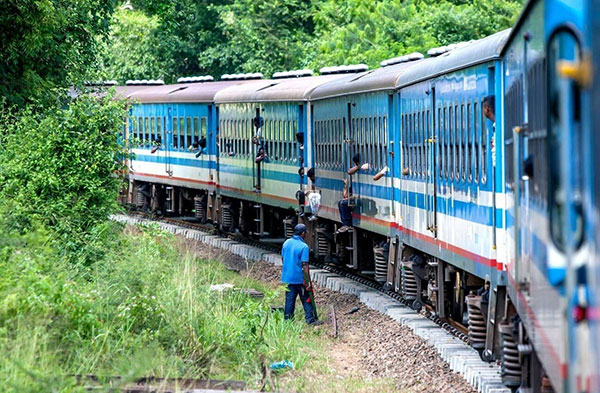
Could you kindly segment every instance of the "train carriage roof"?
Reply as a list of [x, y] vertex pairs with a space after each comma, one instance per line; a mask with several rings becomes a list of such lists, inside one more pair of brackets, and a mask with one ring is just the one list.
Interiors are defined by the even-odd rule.
[[323, 84], [334, 80], [347, 77], [349, 74], [334, 74], [330, 75], [313, 76], [296, 78], [256, 81], [255, 83], [232, 87], [222, 90], [215, 95], [215, 103], [255, 102], [281, 101], [290, 102], [307, 101], [314, 89]]
[[394, 90], [398, 77], [408, 69], [423, 62], [425, 60], [417, 60], [393, 65], [376, 69], [358, 74], [354, 74], [322, 85], [316, 88], [309, 98], [312, 100], [316, 100], [354, 94], [388, 90]]
[[484, 63], [499, 58], [502, 50], [510, 33], [511, 29], [507, 29], [445, 53], [436, 57], [431, 57], [420, 63], [418, 66], [412, 67], [402, 74], [396, 82], [396, 88], [401, 88], [427, 79], [434, 78], [440, 75]]
[[233, 81], [224, 81], [193, 83], [183, 83], [168, 85], [153, 86], [147, 89], [135, 91], [127, 97], [142, 103], [161, 103], [166, 102], [189, 103], [212, 103], [216, 93], [223, 89], [233, 86], [257, 81], [247, 80], [235, 80]]

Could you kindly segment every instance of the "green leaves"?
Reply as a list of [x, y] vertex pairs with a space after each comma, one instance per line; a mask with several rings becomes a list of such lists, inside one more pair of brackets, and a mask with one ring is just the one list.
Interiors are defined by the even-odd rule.
[[45, 103], [53, 98], [48, 90], [58, 86], [66, 87], [86, 79], [96, 70], [96, 37], [106, 35], [109, 19], [115, 0], [104, 1], [100, 0], [38, 0], [36, 1], [2, 1], [2, 12], [0, 16], [0, 24], [5, 27], [0, 30], [0, 57], [2, 61], [0, 68], [0, 96], [7, 98], [6, 104], [22, 106], [34, 102]]
[[[513, 25], [522, 5], [522, 0], [445, 0], [441, 1], [419, 0], [396, 1], [392, 0], [365, 1], [361, 0], [272, 0], [154, 0], [146, 2], [138, 1], [133, 3], [136, 11], [123, 11], [117, 16], [107, 54], [108, 78], [116, 77], [122, 81], [127, 79], [164, 77], [166, 81], [173, 82], [180, 76], [210, 74], [216, 77], [225, 73], [261, 72], [267, 75], [277, 71], [309, 67], [315, 69], [325, 66], [355, 63], [366, 63], [374, 69], [382, 60], [416, 51], [425, 52], [432, 47], [483, 37]], [[130, 40], [138, 29], [146, 30], [146, 35], [138, 40]]]
[[102, 224], [117, 207], [116, 199], [123, 182], [120, 174], [125, 168], [120, 157], [126, 157], [125, 146], [119, 144], [117, 136], [122, 130], [125, 113], [124, 103], [113, 101], [110, 96], [102, 99], [84, 95], [75, 101], [67, 102], [65, 107], [56, 105], [41, 109], [28, 109], [18, 113], [15, 117], [0, 119], [0, 123], [6, 132], [0, 151], [0, 200], [8, 214], [0, 218], [13, 232], [27, 233], [38, 225], [49, 227], [62, 243], [60, 248], [66, 257], [88, 262], [94, 255], [95, 241], [103, 236]]

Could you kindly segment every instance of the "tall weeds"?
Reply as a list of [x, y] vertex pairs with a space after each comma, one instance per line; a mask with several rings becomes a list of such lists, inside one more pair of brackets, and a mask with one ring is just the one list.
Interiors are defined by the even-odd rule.
[[[72, 374], [122, 375], [129, 378], [143, 376], [242, 379], [255, 385], [260, 378], [263, 358], [269, 361], [290, 360], [300, 367], [306, 360], [304, 349], [312, 346], [302, 334], [305, 328], [301, 322], [291, 323], [284, 321], [281, 314], [271, 312], [271, 304], [281, 302], [281, 293], [228, 271], [218, 262], [197, 259], [192, 252], [170, 235], [153, 228], [121, 232], [122, 228], [114, 224], [108, 229], [114, 233], [114, 242], [104, 250], [105, 257], [92, 265], [76, 265], [60, 257], [60, 252], [44, 246], [44, 233], [40, 232], [16, 245], [5, 246], [0, 254], [0, 364], [0, 380], [7, 381], [8, 391], [78, 391]], [[210, 291], [210, 284], [232, 282], [237, 288], [250, 287], [266, 292], [265, 298], [259, 301], [248, 297], [239, 291], [218, 292]]]

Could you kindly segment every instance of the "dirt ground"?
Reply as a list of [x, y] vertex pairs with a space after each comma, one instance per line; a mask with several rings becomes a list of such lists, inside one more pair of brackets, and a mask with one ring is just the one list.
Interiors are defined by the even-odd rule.
[[[323, 392], [402, 392], [419, 393], [423, 392], [468, 393], [476, 392], [460, 375], [453, 373], [433, 348], [428, 345], [408, 328], [402, 326], [387, 316], [365, 307], [355, 296], [337, 293], [315, 285], [316, 299], [321, 318], [327, 323], [314, 329], [325, 330], [318, 336], [323, 339], [325, 347], [323, 351], [326, 357], [327, 370], [295, 370], [282, 378], [280, 387], [284, 391]], [[238, 271], [243, 275], [274, 285], [279, 285], [281, 268], [262, 262], [248, 264], [242, 258], [225, 251], [202, 244], [195, 243], [193, 247], [199, 257], [220, 260], [230, 268]], [[333, 337], [329, 311], [331, 304], [334, 308], [337, 322], [337, 337]], [[302, 308], [297, 306], [297, 312], [302, 313]], [[347, 313], [357, 307], [357, 312]], [[294, 381], [296, 377], [300, 382]]]

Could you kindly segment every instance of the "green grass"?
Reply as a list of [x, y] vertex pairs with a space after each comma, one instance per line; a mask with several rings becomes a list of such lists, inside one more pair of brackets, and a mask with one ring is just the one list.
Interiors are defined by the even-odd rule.
[[[77, 266], [59, 258], [60, 253], [46, 246], [35, 237], [12, 246], [5, 246], [0, 254], [0, 380], [6, 381], [6, 390], [15, 392], [82, 391], [70, 375], [79, 374], [121, 375], [131, 378], [142, 376], [237, 379], [256, 387], [260, 383], [262, 361], [291, 360], [299, 370], [306, 365], [310, 354], [316, 351], [319, 339], [299, 320], [292, 323], [284, 321], [281, 313], [271, 311], [271, 305], [282, 303], [281, 288], [272, 288], [229, 271], [219, 262], [196, 259], [181, 241], [157, 229], [122, 230], [116, 226], [114, 239], [107, 245], [104, 258], [89, 266]], [[238, 288], [255, 288], [265, 293], [265, 298], [258, 301], [236, 291], [220, 293], [209, 290], [210, 284], [231, 283]]]

